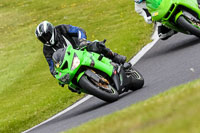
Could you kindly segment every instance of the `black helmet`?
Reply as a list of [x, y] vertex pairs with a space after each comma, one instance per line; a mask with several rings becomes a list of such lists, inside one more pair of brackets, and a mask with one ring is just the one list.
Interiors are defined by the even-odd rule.
[[55, 30], [53, 25], [47, 21], [44, 21], [38, 25], [36, 29], [35, 34], [40, 41], [46, 45], [50, 45], [48, 46], [54, 45], [55, 41], [55, 38], [56, 30]]

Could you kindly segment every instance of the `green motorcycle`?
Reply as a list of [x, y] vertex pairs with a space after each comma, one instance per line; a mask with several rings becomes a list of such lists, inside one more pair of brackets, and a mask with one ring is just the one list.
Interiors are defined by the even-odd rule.
[[197, 36], [200, 37], [200, 10], [198, 6], [197, 0], [146, 0], [147, 7], [152, 17], [152, 20], [155, 21], [160, 22], [167, 27], [174, 30], [178, 32], [181, 32], [187, 34], [192, 34]]
[[[93, 95], [103, 100], [108, 102], [112, 102], [118, 100], [120, 94], [129, 90], [136, 90], [142, 88], [144, 83], [144, 80], [141, 74], [132, 66], [128, 63], [121, 64], [117, 64], [113, 62], [109, 59], [100, 54], [93, 52], [87, 51], [88, 47], [94, 46], [94, 42], [85, 47], [79, 50], [73, 49], [74, 48], [70, 45], [66, 48], [59, 49], [53, 54], [53, 58], [55, 67], [56, 74], [55, 76], [59, 83], [63, 85], [68, 84], [68, 86], [76, 92], [81, 93], [81, 92]], [[105, 44], [105, 41], [100, 42]]]

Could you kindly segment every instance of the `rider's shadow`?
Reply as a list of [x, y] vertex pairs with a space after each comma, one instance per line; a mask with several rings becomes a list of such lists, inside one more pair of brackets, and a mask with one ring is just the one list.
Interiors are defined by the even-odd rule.
[[[113, 104], [111, 103], [110, 103], [103, 101], [99, 99], [100, 100], [96, 100], [99, 101], [94, 103], [93, 102], [89, 104], [85, 105], [85, 107], [84, 108], [80, 107], [78, 107], [82, 109], [77, 109], [75, 108], [72, 110], [66, 113], [66, 114], [59, 117], [51, 121], [51, 125], [52, 123], [56, 123], [56, 122], [65, 120], [70, 119], [74, 117], [78, 117], [77, 116], [92, 112], [96, 110], [101, 109], [101, 108], [110, 104]], [[135, 92], [133, 91], [129, 91], [120, 95], [118, 100], [120, 100], [133, 93]], [[99, 98], [95, 98], [95, 100], [97, 99]], [[112, 103], [118, 102], [116, 101]]]

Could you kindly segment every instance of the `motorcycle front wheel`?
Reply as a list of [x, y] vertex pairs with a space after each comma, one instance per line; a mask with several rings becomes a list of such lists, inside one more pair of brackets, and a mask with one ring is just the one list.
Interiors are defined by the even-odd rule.
[[187, 31], [192, 34], [198, 36], [196, 37], [200, 37], [200, 23], [195, 22], [195, 21], [190, 19], [183, 16], [180, 16], [177, 21], [177, 22], [179, 26]]
[[[115, 88], [110, 85], [108, 81], [107, 81], [104, 83], [99, 83], [94, 80], [93, 80], [89, 77], [88, 77], [85, 75], [83, 75], [79, 81], [79, 84], [81, 88], [82, 88], [88, 92], [88, 94], [94, 95], [94, 96], [107, 102], [113, 102], [117, 100], [118, 100], [119, 96], [119, 95]], [[100, 74], [99, 77], [100, 75], [102, 79], [103, 78], [103, 80], [107, 80], [105, 79], [104, 79]]]

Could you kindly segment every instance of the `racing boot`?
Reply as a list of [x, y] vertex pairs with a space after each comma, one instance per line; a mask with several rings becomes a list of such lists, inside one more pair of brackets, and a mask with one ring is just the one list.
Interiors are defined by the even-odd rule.
[[123, 65], [124, 69], [128, 69], [132, 67], [132, 65], [129, 61], [128, 63], [124, 63]]
[[167, 40], [169, 38], [173, 35], [177, 33], [177, 32], [164, 26], [165, 25], [161, 25], [159, 26], [158, 27], [158, 35], [161, 40]]
[[126, 56], [123, 56], [116, 53], [113, 53], [114, 56], [113, 56], [112, 60], [117, 63], [120, 64], [124, 64], [126, 60]]
[[144, 19], [145, 19], [146, 23], [151, 24], [152, 23], [152, 19], [151, 15], [147, 9], [143, 9], [146, 15], [143, 15]]
[[105, 57], [109, 58], [114, 62], [120, 64], [124, 64], [126, 60], [126, 57], [113, 52], [108, 48], [104, 47], [100, 49], [103, 50], [101, 52]]

